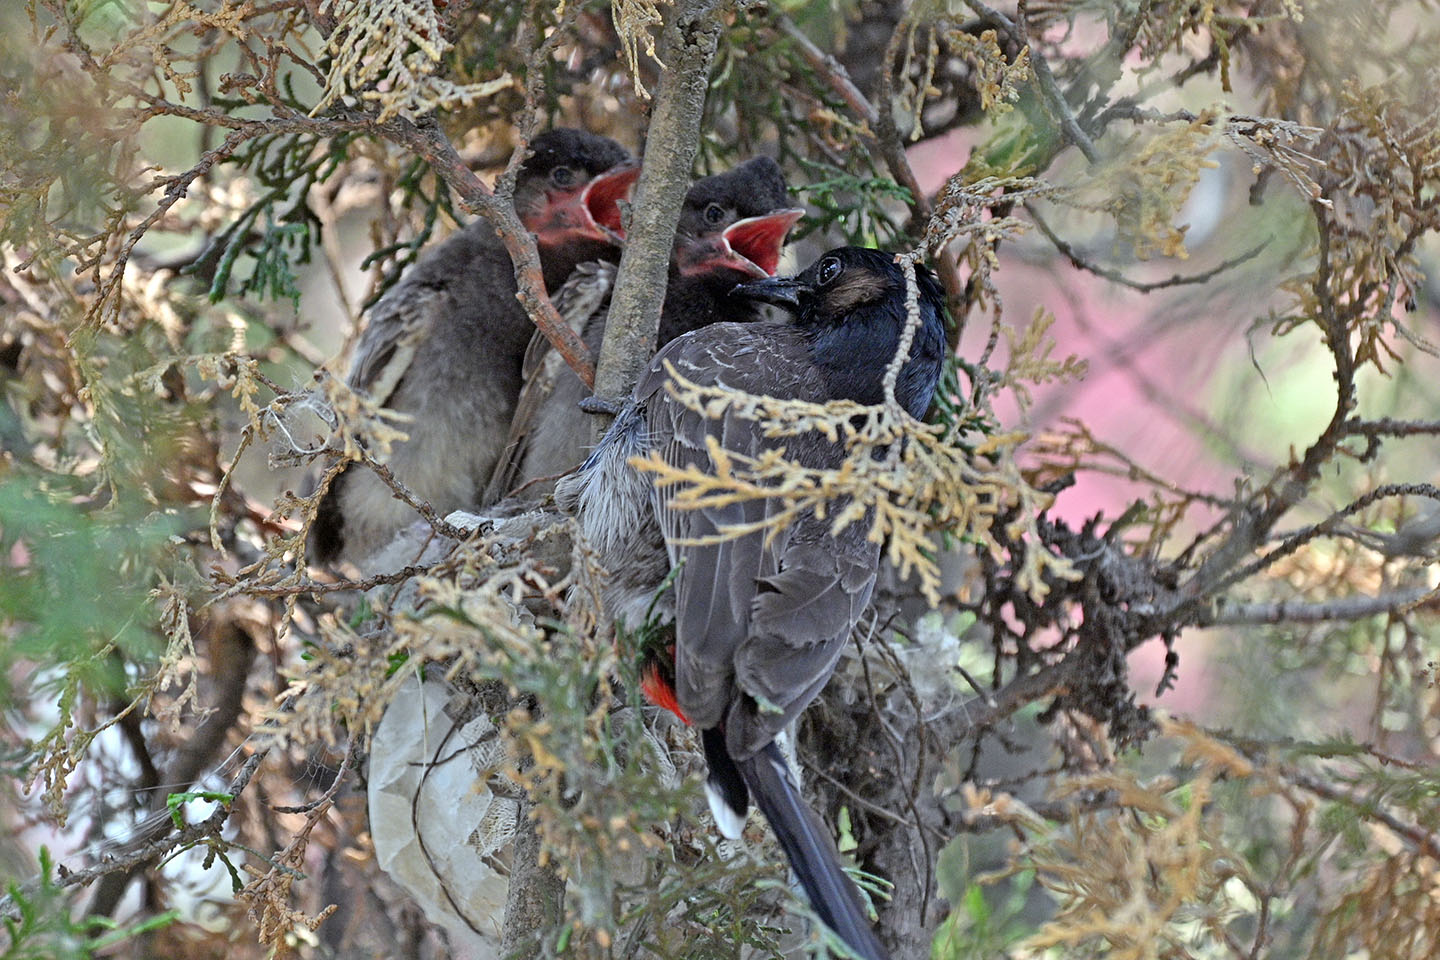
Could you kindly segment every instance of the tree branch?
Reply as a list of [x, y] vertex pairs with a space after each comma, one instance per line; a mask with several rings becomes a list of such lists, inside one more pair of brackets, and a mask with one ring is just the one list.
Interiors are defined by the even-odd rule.
[[1319, 623], [1357, 620], [1384, 613], [1402, 612], [1418, 608], [1432, 608], [1440, 602], [1434, 591], [1428, 588], [1416, 588], [1372, 596], [1357, 595], [1326, 602], [1313, 603], [1295, 600], [1247, 603], [1220, 602], [1214, 610], [1197, 618], [1193, 625], [1201, 626], [1296, 623]]
[[[211, 757], [222, 744], [241, 714], [245, 689], [256, 651], [251, 636], [232, 619], [216, 625], [206, 649], [216, 692], [215, 702], [207, 712], [204, 720], [186, 739], [170, 763], [162, 780], [156, 779], [147, 807], [153, 813], [162, 813], [167, 809], [168, 793], [156, 788], [160, 782], [176, 785], [175, 792], [183, 792], [202, 777]], [[90, 916], [110, 916], [143, 864], [127, 870], [113, 872], [103, 878], [87, 909]], [[132, 840], [131, 845], [141, 845], [165, 833], [174, 824], [164, 817]]]
[[1256, 257], [1271, 242], [1268, 238], [1244, 253], [1228, 259], [1214, 267], [1198, 274], [1184, 275], [1177, 273], [1166, 279], [1157, 281], [1139, 281], [1128, 278], [1118, 271], [1101, 266], [1086, 258], [1071, 245], [1056, 234], [1031, 203], [1026, 202], [1024, 207], [1040, 230], [1057, 250], [1077, 268], [1146, 294], [1162, 289], [1178, 286], [1205, 283], [1221, 273]]
[[1043, 99], [1060, 128], [1067, 142], [1077, 147], [1089, 163], [1093, 164], [1099, 161], [1098, 152], [1089, 136], [1081, 127], [1074, 113], [1054, 77], [1047, 60], [1030, 42], [1023, 19], [1018, 23], [979, 0], [967, 0], [967, 4], [984, 18], [1003, 31], [1017, 44], [1030, 47], [1030, 64]]
[[[690, 179], [698, 144], [711, 65], [723, 24], [715, 12], [720, 0], [689, 0], [677, 4], [663, 32], [659, 57], [666, 67], [655, 95], [654, 107], [647, 135], [643, 168], [635, 187], [635, 197], [593, 385], [596, 398], [615, 402], [627, 396], [654, 352], [667, 283], [669, 264], [680, 210]], [[609, 418], [597, 415], [597, 427], [603, 429]]]
[[[230, 805], [219, 805], [211, 815], [199, 823], [188, 825], [177, 834], [155, 840], [145, 846], [124, 855], [108, 857], [101, 862], [80, 870], [71, 870], [57, 864], [57, 884], [63, 887], [87, 885], [102, 877], [118, 871], [127, 870], [161, 858], [182, 847], [190, 846], [211, 837], [218, 838], [233, 809], [233, 799]], [[251, 755], [240, 769], [226, 791], [236, 798], [243, 792], [268, 752], [267, 747]], [[0, 898], [0, 917], [20, 919], [12, 898], [9, 894]], [[22, 893], [31, 894], [39, 887], [37, 881], [23, 887]]]
[[530, 815], [531, 805], [528, 797], [519, 806], [502, 933], [500, 955], [506, 957], [519, 956], [539, 956], [544, 953], [538, 941], [539, 936], [547, 926], [559, 920], [563, 913], [565, 885], [551, 864], [541, 865], [542, 845], [535, 819]]
[[[837, 59], [821, 50], [788, 16], [780, 15], [775, 18], [781, 32], [794, 43], [803, 60], [814, 70], [864, 123], [862, 135], [883, 160], [894, 179], [910, 193], [912, 215], [917, 223], [928, 223], [933, 213], [933, 204], [921, 188], [892, 124], [883, 125], [881, 115], [853, 82], [845, 68]], [[966, 304], [964, 284], [960, 282], [957, 258], [947, 247], [939, 253], [940, 269], [938, 273], [949, 300], [957, 309]], [[956, 315], [956, 327], [960, 327], [962, 318]], [[951, 343], [952, 350], [959, 343]]]

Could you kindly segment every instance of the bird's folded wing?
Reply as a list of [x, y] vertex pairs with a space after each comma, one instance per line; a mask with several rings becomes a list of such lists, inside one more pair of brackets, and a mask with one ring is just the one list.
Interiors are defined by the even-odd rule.
[[[676, 574], [676, 691], [682, 709], [701, 727], [719, 724], [738, 687], [752, 698], [726, 730], [733, 749], [736, 737], [757, 750], [807, 704], [824, 683], [869, 598], [876, 546], [866, 543], [859, 524], [836, 541], [829, 536], [828, 523], [805, 513], [783, 525], [774, 523], [787, 505], [777, 498], [746, 499], [687, 509], [673, 500], [673, 490], [656, 489], [655, 504]], [[651, 445], [672, 466], [714, 473], [706, 438], [714, 438], [728, 451], [750, 457], [782, 444], [796, 461], [812, 466], [831, 466], [843, 453], [818, 438], [769, 438], [761, 423], [736, 415], [731, 407], [719, 418], [708, 418], [677, 401], [666, 388], [666, 360], [678, 375], [696, 383], [819, 401], [825, 396], [803, 347], [785, 327], [767, 324], [729, 326], [721, 333], [678, 340], [660, 354], [637, 388], [636, 398], [647, 406]]]
[[778, 557], [778, 571], [759, 580], [752, 606], [748, 634], [734, 654], [737, 687], [749, 696], [736, 701], [726, 721], [727, 746], [733, 757], [748, 757], [757, 752], [806, 708], [830, 677], [845, 646], [870, 601], [880, 546], [864, 539], [868, 523], [857, 523], [834, 538], [829, 535], [828, 522], [808, 515], [795, 522], [790, 538]]
[[446, 309], [447, 297], [443, 292], [432, 287], [402, 282], [372, 308], [367, 324], [356, 346], [347, 381], [352, 388], [366, 392], [378, 403], [386, 404], [408, 370], [418, 347], [432, 331], [442, 310]]
[[[673, 567], [679, 567], [674, 584], [676, 616], [676, 685], [678, 700], [687, 716], [702, 727], [717, 726], [733, 694], [733, 653], [745, 639], [756, 581], [772, 558], [761, 534], [735, 536], [733, 531], [762, 523], [775, 505], [767, 499], [752, 499], [694, 509], [675, 506], [667, 489], [656, 489], [654, 501]], [[658, 399], [651, 421], [655, 448], [673, 466], [713, 473], [705, 437], [710, 434], [727, 442], [727, 448], [741, 453], [754, 452], [758, 444], [744, 433], [755, 424], [736, 424], [732, 416], [720, 421], [708, 420], [667, 396]]]
[[[542, 412], [553, 393], [558, 379], [569, 369], [560, 354], [552, 349], [549, 340], [537, 328], [528, 346], [522, 364], [522, 387], [511, 422], [508, 438], [485, 489], [481, 505], [490, 505], [501, 499], [518, 485], [529, 444]], [[599, 334], [604, 326], [593, 321], [607, 310], [616, 270], [615, 265], [604, 261], [581, 263], [551, 299], [564, 322], [578, 335], [584, 336], [589, 329], [597, 335], [584, 338], [592, 351], [599, 351]]]

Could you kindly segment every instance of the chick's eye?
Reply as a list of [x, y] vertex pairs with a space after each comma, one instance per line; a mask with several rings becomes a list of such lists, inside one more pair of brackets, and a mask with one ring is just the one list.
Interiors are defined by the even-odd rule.
[[555, 186], [562, 187], [571, 187], [576, 181], [576, 176], [575, 172], [572, 168], [565, 166], [557, 166], [552, 171], [550, 175], [550, 180]]
[[843, 265], [837, 257], [827, 257], [820, 262], [817, 272], [817, 279], [819, 287], [827, 285], [837, 278], [843, 271]]
[[724, 209], [720, 204], [712, 202], [706, 206], [703, 212], [704, 219], [709, 224], [714, 225], [719, 223], [725, 218], [726, 214]]

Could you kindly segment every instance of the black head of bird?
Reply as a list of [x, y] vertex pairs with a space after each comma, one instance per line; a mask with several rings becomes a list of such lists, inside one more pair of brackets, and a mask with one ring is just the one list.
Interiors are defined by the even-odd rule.
[[792, 206], [780, 166], [770, 157], [758, 156], [724, 173], [705, 177], [692, 184], [681, 209], [672, 255], [670, 279], [658, 343], [661, 347], [680, 334], [722, 320], [753, 320], [759, 312], [736, 311], [734, 302], [726, 303], [726, 293], [743, 280], [772, 276], [777, 269], [789, 231], [805, 212]]
[[599, 258], [618, 248], [623, 239], [619, 202], [627, 199], [639, 173], [639, 166], [622, 147], [609, 138], [570, 128], [557, 128], [535, 137], [530, 146], [532, 152], [523, 165], [515, 193], [516, 210], [527, 229], [534, 234], [543, 259], [562, 254], [567, 263], [562, 279], [576, 263]]
[[[830, 250], [796, 276], [766, 278], [739, 285], [731, 292], [734, 297], [776, 304], [791, 313], [810, 345], [811, 359], [828, 374], [832, 396], [872, 405], [883, 401], [883, 377], [908, 322], [905, 274], [891, 254], [871, 249], [847, 247]], [[936, 277], [926, 266], [915, 266], [920, 323], [896, 385], [895, 398], [913, 417], [922, 417], [930, 404], [945, 354], [944, 293]]]
[[714, 275], [718, 283], [773, 275], [778, 266], [783, 245], [789, 230], [805, 211], [790, 206], [787, 188], [779, 164], [768, 156], [758, 156], [728, 171], [697, 180], [687, 193], [679, 219], [673, 261], [679, 276]]

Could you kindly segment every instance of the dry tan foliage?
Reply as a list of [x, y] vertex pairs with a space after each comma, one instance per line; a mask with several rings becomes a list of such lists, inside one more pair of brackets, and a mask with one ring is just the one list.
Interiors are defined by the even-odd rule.
[[[1053, 499], [1023, 481], [1013, 455], [1025, 437], [1017, 432], [984, 437], [967, 451], [942, 427], [928, 426], [887, 405], [864, 406], [847, 401], [818, 404], [751, 395], [721, 387], [701, 387], [671, 370], [671, 393], [679, 402], [709, 419], [732, 415], [760, 423], [767, 438], [795, 437], [813, 431], [846, 448], [846, 460], [836, 469], [812, 469], [787, 458], [783, 445], [754, 458], [728, 451], [709, 437], [712, 471], [674, 467], [656, 452], [631, 462], [669, 494], [673, 508], [699, 509], [752, 499], [775, 499], [785, 504], [754, 527], [727, 528], [721, 537], [732, 538], [763, 530], [772, 535], [806, 511], [827, 518], [832, 503], [846, 503], [830, 520], [835, 533], [868, 519], [870, 540], [886, 544], [886, 557], [906, 578], [913, 572], [929, 602], [939, 603], [940, 572], [934, 556], [931, 534], [941, 530], [999, 551], [991, 528], [999, 516], [1014, 514], [1006, 532], [1011, 541], [1038, 542], [1033, 523]], [[1041, 549], [1031, 549], [1014, 573], [1018, 586], [1040, 601], [1048, 591], [1047, 577], [1073, 578], [1070, 563]], [[873, 452], [888, 448], [892, 455], [876, 458]]]
[[[1204, 729], [1188, 721], [1161, 716], [1158, 739], [1149, 746], [1176, 756], [1170, 772], [1146, 778], [1118, 769], [1060, 780], [1046, 806], [1070, 810], [1067, 817], [1043, 816], [1011, 795], [966, 785], [961, 792], [969, 816], [1009, 825], [1020, 840], [1006, 869], [978, 879], [984, 885], [1029, 869], [1058, 902], [1055, 915], [1007, 954], [1018, 957], [1101, 956], [1130, 960], [1273, 956], [1305, 944], [1312, 960], [1361, 954], [1391, 960], [1419, 960], [1433, 955], [1440, 924], [1437, 859], [1414, 846], [1429, 836], [1373, 805], [1370, 798], [1341, 790], [1344, 757], [1388, 764], [1395, 759], [1337, 745], [1331, 774], [1318, 778], [1286, 760], [1287, 745], [1247, 741]], [[1239, 801], [1279, 832], [1274, 856], [1257, 857], [1245, 848], [1252, 826], [1226, 818]], [[1336, 830], [1355, 835], [1354, 844], [1383, 848], [1392, 854], [1377, 862], [1333, 842]], [[1324, 816], [1317, 816], [1322, 803], [1333, 804]]]
[[1199, 180], [1202, 170], [1217, 166], [1208, 158], [1221, 139], [1213, 115], [1203, 114], [1188, 124], [1166, 128], [1150, 136], [1142, 136], [1115, 148], [1111, 162], [1096, 172], [1089, 194], [1114, 217], [1121, 236], [1132, 244], [1134, 255], [1143, 261], [1156, 253], [1185, 260], [1188, 255], [1184, 243], [1185, 226], [1176, 226], [1173, 221]]
[[518, 84], [509, 74], [476, 83], [458, 84], [437, 73], [450, 44], [434, 0], [322, 0], [319, 11], [337, 18], [327, 46], [332, 58], [323, 94], [311, 112], [315, 117], [346, 95], [373, 102], [379, 107], [378, 122], [398, 116], [413, 120], [436, 110], [467, 106], [480, 99], [491, 97]]
[[641, 80], [639, 57], [640, 48], [664, 70], [664, 64], [657, 58], [655, 31], [661, 27], [664, 21], [662, 8], [674, 5], [672, 0], [615, 0], [611, 4], [611, 15], [638, 96], [648, 99], [650, 95]]
[[1408, 851], [1401, 851], [1363, 869], [1358, 881], [1323, 918], [1310, 956], [1314, 960], [1361, 954], [1371, 960], [1416, 960], [1440, 955], [1440, 860]]
[[917, 140], [924, 134], [923, 113], [927, 100], [941, 93], [934, 85], [937, 70], [947, 57], [958, 57], [972, 67], [974, 87], [982, 109], [998, 117], [1009, 111], [1020, 96], [1021, 87], [1031, 78], [1029, 47], [1021, 49], [1013, 59], [1006, 56], [995, 30], [984, 30], [977, 35], [962, 28], [964, 11], [943, 0], [923, 0], [909, 5], [892, 41], [888, 59], [897, 60], [895, 99], [897, 111], [909, 116], [909, 139]]
[[1029, 407], [1033, 397], [1028, 386], [1083, 379], [1088, 369], [1088, 363], [1072, 354], [1061, 360], [1050, 359], [1055, 347], [1055, 341], [1047, 335], [1056, 318], [1042, 307], [1037, 307], [1029, 324], [1017, 333], [1011, 326], [1002, 328], [1008, 347], [1008, 363], [1003, 375], [997, 382], [997, 387], [1012, 389], [1022, 412]]

